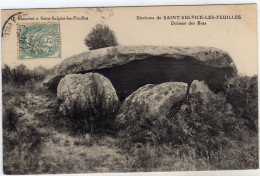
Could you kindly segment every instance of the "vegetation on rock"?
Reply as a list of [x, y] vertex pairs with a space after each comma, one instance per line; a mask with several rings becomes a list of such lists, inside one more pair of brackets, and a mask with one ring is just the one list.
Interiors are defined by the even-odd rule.
[[118, 44], [117, 39], [115, 34], [107, 25], [101, 24], [97, 24], [87, 36], [84, 41], [86, 46], [91, 50], [113, 46], [119, 45]]

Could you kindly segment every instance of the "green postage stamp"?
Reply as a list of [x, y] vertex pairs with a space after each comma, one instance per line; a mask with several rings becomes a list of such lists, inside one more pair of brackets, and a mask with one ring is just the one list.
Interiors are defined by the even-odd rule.
[[21, 59], [45, 58], [61, 58], [61, 50], [60, 29], [60, 24], [56, 23], [33, 23], [29, 24], [18, 24], [17, 33], [18, 37], [18, 58]]

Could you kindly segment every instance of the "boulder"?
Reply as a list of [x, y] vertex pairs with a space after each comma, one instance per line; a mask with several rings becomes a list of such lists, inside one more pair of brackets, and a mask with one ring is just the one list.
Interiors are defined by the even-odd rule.
[[76, 106], [83, 109], [90, 108], [95, 108], [100, 105], [103, 110], [108, 109], [112, 109], [118, 101], [118, 98], [115, 90], [112, 84], [108, 79], [101, 75], [97, 73], [87, 73], [85, 74], [69, 74], [60, 80], [57, 90], [57, 95], [59, 99], [63, 102], [60, 107], [60, 111], [64, 114], [66, 114]]
[[115, 88], [120, 99], [123, 100], [133, 92], [144, 85], [151, 84], [160, 84], [166, 82], [185, 82], [189, 84], [194, 80], [204, 80], [209, 86], [211, 90], [223, 90], [223, 84], [227, 77], [231, 77], [237, 74], [237, 70], [235, 65], [228, 53], [217, 48], [205, 47], [177, 47], [155, 46], [114, 46], [116, 47], [111, 47], [88, 51], [68, 58], [64, 60], [59, 64], [53, 67], [43, 82], [46, 87], [51, 89], [56, 90], [59, 80], [68, 74], [94, 72], [102, 74], [110, 80]]
[[209, 98], [212, 98], [216, 96], [217, 95], [213, 93], [208, 86], [205, 81], [201, 81], [195, 80], [191, 83], [188, 94], [189, 100], [190, 101], [198, 101], [200, 98], [202, 104], [206, 104], [209, 100], [210, 102]]
[[[186, 110], [190, 108], [192, 111], [196, 111], [196, 109], [200, 109], [200, 113], [201, 112], [205, 111], [206, 112], [210, 110], [214, 106], [218, 106], [219, 110], [218, 114], [219, 113], [229, 115], [233, 114], [232, 106], [228, 103], [227, 102], [226, 98], [223, 93], [220, 93], [216, 94], [212, 91], [209, 88], [207, 84], [203, 81], [194, 80], [190, 86], [187, 100], [189, 103], [189, 108], [184, 109]], [[185, 103], [182, 107], [182, 108], [186, 106], [186, 104]]]
[[203, 93], [201, 94], [206, 93], [210, 93], [212, 92], [209, 88], [207, 84], [206, 85], [205, 81], [201, 81], [195, 80], [191, 83], [189, 90], [189, 94], [192, 94]]
[[167, 82], [162, 84], [156, 85], [149, 84], [142, 87], [137, 90], [130, 95], [126, 99], [120, 108], [119, 113], [116, 117], [115, 121], [117, 126], [122, 129], [121, 135], [129, 135], [133, 137], [132, 135], [142, 135], [142, 139], [153, 133], [153, 131], [159, 128], [161, 123], [165, 120], [167, 120], [167, 116], [173, 106], [185, 99], [187, 91], [188, 84], [180, 82]]

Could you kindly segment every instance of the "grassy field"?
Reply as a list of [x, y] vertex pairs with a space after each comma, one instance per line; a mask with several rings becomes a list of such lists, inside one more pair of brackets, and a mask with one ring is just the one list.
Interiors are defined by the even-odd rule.
[[[168, 171], [199, 170], [252, 169], [258, 168], [258, 146], [257, 93], [257, 77], [242, 77], [234, 83], [234, 87], [224, 95], [217, 96], [208, 107], [215, 107], [209, 112], [216, 112], [220, 108], [224, 108], [219, 104], [223, 101], [228, 101], [233, 107], [233, 111], [232, 118], [236, 119], [232, 121], [226, 117], [231, 117], [231, 115], [218, 116], [219, 120], [212, 117], [213, 120], [206, 122], [194, 120], [194, 116], [186, 116], [182, 114], [186, 118], [190, 117], [187, 121], [183, 122], [176, 117], [172, 117], [181, 127], [177, 129], [169, 129], [178, 134], [179, 137], [184, 138], [186, 142], [173, 143], [174, 137], [169, 136], [162, 136], [170, 139], [166, 142], [152, 141], [147, 141], [143, 143], [134, 142], [126, 138], [122, 138], [118, 137], [117, 132], [111, 133], [93, 133], [83, 127], [79, 128], [76, 121], [63, 116], [58, 111], [60, 103], [55, 94], [50, 91], [40, 88], [39, 83], [48, 71], [41, 68], [41, 72], [33, 71], [21, 68], [13, 70], [6, 66], [3, 70], [3, 164], [4, 174], [81, 173], [106, 172]], [[213, 135], [213, 130], [218, 130], [218, 135]], [[201, 117], [206, 114], [196, 113]], [[168, 128], [169, 124], [167, 124], [163, 128]], [[226, 129], [224, 125], [229, 125]], [[236, 100], [234, 97], [240, 97]], [[196, 124], [196, 130], [194, 124]]]

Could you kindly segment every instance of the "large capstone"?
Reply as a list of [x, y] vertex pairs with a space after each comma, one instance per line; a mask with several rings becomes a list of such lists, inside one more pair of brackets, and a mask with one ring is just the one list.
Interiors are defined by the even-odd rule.
[[65, 115], [69, 113], [74, 110], [81, 110], [91, 108], [95, 110], [97, 106], [101, 107], [103, 111], [113, 109], [118, 102], [118, 98], [115, 90], [112, 84], [108, 79], [101, 75], [96, 73], [88, 73], [84, 74], [70, 74], [61, 79], [58, 85], [57, 92], [57, 96], [62, 102], [60, 107], [60, 111]]
[[68, 74], [75, 73], [79, 73], [96, 72], [102, 74], [110, 80], [115, 88], [120, 99], [123, 100], [137, 89], [147, 84], [160, 84], [166, 82], [184, 82], [190, 85], [193, 80], [204, 80], [212, 91], [218, 91], [223, 89], [223, 84], [227, 78], [231, 77], [237, 74], [237, 70], [233, 61], [227, 52], [215, 48], [203, 47], [181, 47], [147, 46], [117, 46], [93, 50], [70, 57], [66, 59], [51, 69], [50, 73], [43, 82], [44, 85], [51, 89], [55, 90], [61, 78]]

